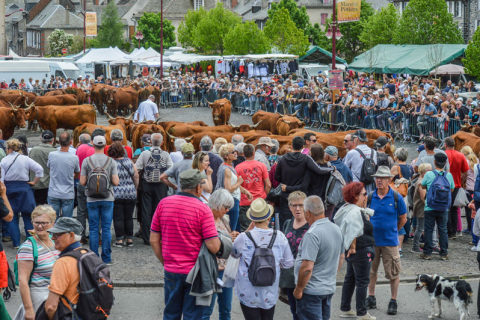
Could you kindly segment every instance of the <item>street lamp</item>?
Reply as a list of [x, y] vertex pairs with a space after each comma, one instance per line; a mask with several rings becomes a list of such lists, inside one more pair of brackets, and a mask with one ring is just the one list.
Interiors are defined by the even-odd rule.
[[139, 29], [135, 35], [135, 37], [138, 41], [138, 47], [140, 50], [140, 41], [143, 40], [144, 37], [141, 31]]

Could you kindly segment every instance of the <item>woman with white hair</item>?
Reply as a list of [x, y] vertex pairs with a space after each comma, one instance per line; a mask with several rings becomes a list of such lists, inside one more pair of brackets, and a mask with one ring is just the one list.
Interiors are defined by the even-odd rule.
[[[212, 193], [208, 201], [208, 205], [212, 211], [215, 221], [216, 228], [219, 233], [230, 235], [233, 242], [239, 233], [231, 230], [229, 224], [228, 217], [224, 215], [234, 206], [234, 200], [231, 194], [226, 189], [219, 189]], [[215, 305], [215, 301], [218, 295], [218, 303], [219, 319], [224, 320], [230, 319], [231, 308], [233, 293], [233, 288], [229, 288], [223, 287], [221, 293], [215, 294], [213, 295], [210, 307], [204, 315], [202, 319], [208, 320], [212, 314]], [[222, 279], [227, 260], [217, 258], [218, 270], [218, 278]]]
[[174, 142], [175, 149], [176, 151], [175, 152], [171, 152], [170, 155], [171, 158], [173, 163], [176, 163], [182, 160], [183, 160], [183, 155], [181, 151], [182, 147], [186, 142], [186, 140], [181, 138], [176, 138]]

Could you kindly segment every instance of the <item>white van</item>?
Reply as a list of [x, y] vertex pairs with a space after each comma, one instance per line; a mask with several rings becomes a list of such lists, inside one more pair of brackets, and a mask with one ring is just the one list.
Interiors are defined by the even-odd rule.
[[52, 75], [62, 77], [66, 79], [69, 78], [75, 79], [80, 74], [80, 70], [72, 63], [51, 61], [35, 60], [2, 60], [0, 63], [0, 80], [10, 83], [11, 79], [15, 79], [15, 82], [19, 83], [22, 78], [26, 81], [30, 78], [40, 81], [44, 79], [49, 80]]

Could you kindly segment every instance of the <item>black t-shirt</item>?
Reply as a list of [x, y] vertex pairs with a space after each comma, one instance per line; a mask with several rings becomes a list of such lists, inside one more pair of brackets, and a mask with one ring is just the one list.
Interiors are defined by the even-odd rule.
[[364, 231], [362, 236], [358, 237], [357, 236], [356, 245], [356, 250], [371, 246], [374, 246], [375, 240], [374, 242], [373, 231], [373, 225], [370, 221], [365, 218], [365, 214], [362, 213], [362, 218], [364, 225]]
[[[9, 210], [6, 206], [4, 202], [3, 198], [0, 198], [0, 219], [2, 219], [7, 216], [8, 216], [9, 212]], [[3, 246], [0, 240], [0, 252], [3, 251]]]
[[[293, 218], [286, 221], [285, 222], [282, 230], [283, 230], [289, 244], [293, 257], [296, 258], [298, 252], [298, 248], [301, 241], [304, 235], [309, 228], [309, 227], [308, 223], [306, 223], [301, 227], [297, 229], [294, 229], [293, 226], [294, 219]], [[373, 233], [373, 228], [372, 231]]]

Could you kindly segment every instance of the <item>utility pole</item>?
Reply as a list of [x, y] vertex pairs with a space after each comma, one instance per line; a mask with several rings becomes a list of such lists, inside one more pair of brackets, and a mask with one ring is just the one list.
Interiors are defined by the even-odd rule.
[[83, 0], [83, 33], [84, 31], [83, 40], [83, 52], [85, 55], [86, 49], [86, 0]]
[[163, 0], [160, 1], [161, 9], [161, 36], [160, 51], [160, 79], [163, 79], [163, 35]]
[[336, 0], [333, 0], [333, 6], [332, 25], [332, 70], [335, 70], [336, 68], [336, 37], [337, 27], [336, 8]]
[[5, 32], [5, 4], [6, 6], [5, 0], [0, 0], [0, 55], [7, 55], [6, 35]]

